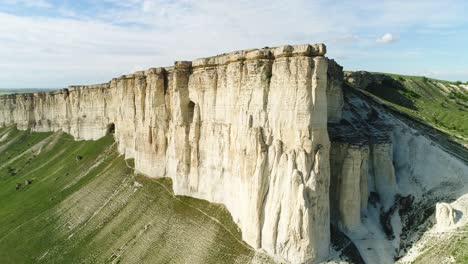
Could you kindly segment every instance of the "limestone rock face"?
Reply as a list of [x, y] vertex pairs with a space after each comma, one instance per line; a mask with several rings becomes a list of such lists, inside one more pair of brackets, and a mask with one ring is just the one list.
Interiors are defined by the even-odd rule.
[[330, 199], [332, 219], [345, 231], [353, 231], [357, 229], [361, 223], [361, 214], [367, 210], [370, 192], [374, 192], [379, 198], [383, 211], [387, 211], [395, 204], [395, 198], [398, 193], [395, 173], [392, 162], [392, 144], [388, 142], [369, 142], [362, 144], [334, 141], [331, 146], [330, 158], [331, 162], [331, 176]]
[[380, 195], [380, 200], [385, 210], [390, 209], [395, 201], [395, 195], [398, 193], [397, 188], [395, 173], [392, 161], [393, 159], [393, 149], [391, 143], [383, 143], [379, 144], [371, 144], [371, 159], [372, 163], [371, 167], [372, 173], [372, 179], [376, 192]]
[[454, 210], [450, 204], [446, 203], [437, 203], [436, 206], [436, 215], [435, 213], [437, 226], [441, 228], [446, 228], [454, 225], [455, 223], [455, 219], [454, 221], [455, 215]]
[[335, 123], [339, 122], [342, 118], [342, 109], [344, 104], [343, 89], [343, 81], [344, 79], [343, 68], [337, 64], [334, 60], [329, 60], [329, 69], [327, 73], [328, 77], [327, 99], [328, 107], [328, 123]]
[[369, 72], [363, 71], [357, 71], [355, 72], [345, 72], [344, 75], [347, 84], [355, 88], [361, 89], [363, 90], [367, 90], [371, 84], [381, 84], [385, 81], [390, 81], [393, 79], [392, 78], [386, 75], [382, 74], [374, 74]]
[[[105, 135], [110, 127], [115, 128], [115, 136], [120, 152], [135, 160], [135, 170], [152, 177], [172, 177], [175, 194], [189, 195], [225, 205], [242, 230], [244, 240], [254, 247], [295, 263], [313, 263], [327, 257], [330, 243], [329, 222], [329, 190], [330, 171], [329, 160], [330, 143], [327, 130], [327, 121], [336, 122], [341, 119], [342, 93], [342, 68], [325, 57], [326, 47], [321, 44], [292, 46], [239, 51], [189, 62], [176, 62], [173, 67], [158, 68], [119, 77], [105, 84], [90, 86], [75, 86], [56, 92], [6, 96], [0, 97], [0, 126], [16, 123], [19, 129], [30, 129], [34, 131], [64, 131], [79, 139], [97, 139]], [[360, 164], [354, 164], [354, 151], [347, 151], [343, 168], [343, 189], [347, 185], [361, 185], [360, 178], [354, 179], [354, 174], [361, 175]], [[355, 214], [343, 221], [348, 225], [354, 225], [357, 220]], [[346, 199], [361, 196], [351, 191], [340, 195]], [[359, 201], [351, 209], [360, 207]], [[379, 163], [386, 158], [377, 158]]]
[[393, 125], [386, 123], [380, 112], [366, 104], [356, 96], [352, 96], [350, 90], [343, 89], [347, 100], [342, 109], [340, 122], [329, 122], [328, 128], [331, 139], [330, 161], [331, 165], [330, 203], [332, 222], [338, 225], [343, 232], [350, 233], [358, 230], [364, 217], [368, 219], [368, 210], [369, 206], [375, 207], [380, 215], [393, 215], [395, 210], [399, 192], [393, 161], [393, 139], [392, 135]]
[[361, 223], [361, 210], [367, 209], [368, 195], [369, 147], [368, 145], [354, 145], [342, 142], [333, 142], [331, 150], [331, 189], [330, 194], [332, 213], [332, 218], [337, 221], [342, 230], [349, 231], [355, 230]]

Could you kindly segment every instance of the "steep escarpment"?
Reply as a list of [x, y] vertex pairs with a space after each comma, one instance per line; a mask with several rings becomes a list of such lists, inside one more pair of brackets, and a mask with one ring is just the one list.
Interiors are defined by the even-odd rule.
[[327, 120], [338, 121], [341, 115], [341, 67], [326, 58], [324, 45], [299, 45], [241, 51], [188, 62], [176, 62], [173, 67], [159, 68], [123, 76], [105, 84], [90, 86], [74, 86], [55, 92], [5, 96], [0, 98], [0, 125], [17, 124], [18, 129], [30, 129], [34, 131], [63, 131], [72, 135], [77, 139], [97, 139], [114, 131], [119, 151], [129, 158], [135, 158], [135, 170], [152, 177], [172, 177], [175, 193], [204, 199], [225, 205], [242, 231], [244, 240], [252, 246], [295, 263], [319, 261], [327, 256], [330, 241], [329, 224], [329, 152], [330, 146], [327, 129]]
[[[0, 126], [16, 125], [18, 129], [39, 132], [63, 131], [78, 139], [111, 139], [107, 134], [113, 134], [118, 152], [135, 161], [135, 171], [154, 178], [170, 177], [175, 195], [191, 196], [222, 204], [227, 208], [248, 246], [241, 241], [227, 241], [243, 249], [232, 255], [235, 260], [240, 254], [242, 263], [264, 251], [278, 260], [293, 263], [314, 263], [330, 259], [329, 250], [332, 244], [335, 255], [345, 255], [351, 260], [369, 263], [393, 263], [423, 236], [422, 232], [429, 227], [437, 203], [445, 205], [439, 215], [445, 215], [451, 225], [458, 226], [466, 220], [458, 220], [449, 209], [451, 201], [457, 200], [468, 191], [467, 148], [393, 105], [417, 109], [418, 104], [413, 101], [422, 98], [424, 92], [416, 95], [402, 86], [389, 90], [395, 83], [386, 77], [368, 78], [367, 74], [353, 73], [344, 75], [342, 68], [335, 62], [325, 57], [325, 45], [300, 45], [239, 51], [193, 61], [177, 61], [173, 67], [157, 68], [122, 76], [102, 85], [74, 86], [56, 92], [0, 96]], [[150, 245], [142, 244], [143, 252], [161, 246], [156, 242]], [[171, 252], [167, 256], [177, 262], [185, 262], [184, 256], [176, 256]], [[458, 99], [444, 102], [451, 109], [460, 103]], [[200, 248], [211, 252], [211, 245], [218, 240], [208, 239], [209, 246]], [[140, 255], [136, 252], [127, 254], [128, 259]], [[125, 183], [122, 188], [128, 191], [133, 187]], [[216, 256], [224, 255], [214, 246]], [[455, 201], [452, 208], [463, 208]], [[197, 260], [203, 263], [207, 258], [201, 256]], [[393, 101], [388, 103], [374, 96]], [[0, 144], [0, 151], [8, 146]], [[149, 189], [145, 197], [152, 197]]]

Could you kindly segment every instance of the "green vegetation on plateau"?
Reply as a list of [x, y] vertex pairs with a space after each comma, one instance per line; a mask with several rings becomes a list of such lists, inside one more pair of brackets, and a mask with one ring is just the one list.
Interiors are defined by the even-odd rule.
[[367, 90], [374, 95], [386, 101], [391, 105], [404, 112], [437, 128], [448, 133], [457, 141], [464, 143], [468, 143], [468, 90], [458, 85], [458, 88], [454, 88], [455, 83], [427, 78], [425, 77], [398, 75], [397, 74], [384, 74], [391, 77], [384, 80], [379, 84], [371, 84]]
[[226, 263], [269, 262], [266, 257], [255, 252], [241, 240], [241, 235], [227, 210], [221, 206], [197, 199], [173, 195], [170, 179], [152, 179], [136, 175], [116, 149], [112, 136], [107, 136], [97, 141], [74, 141], [71, 136], [61, 133], [32, 133], [28, 131], [19, 131], [12, 127], [0, 128], [0, 263]]
[[54, 90], [55, 89], [39, 89], [41, 88], [34, 89], [30, 88], [16, 89], [4, 89], [0, 88], [0, 96], [3, 95], [13, 94], [18, 93], [18, 94], [27, 93], [44, 92], [46, 92]]

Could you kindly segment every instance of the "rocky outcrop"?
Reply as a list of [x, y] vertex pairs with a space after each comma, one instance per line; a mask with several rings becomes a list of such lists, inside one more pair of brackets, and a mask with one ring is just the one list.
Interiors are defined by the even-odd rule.
[[455, 219], [454, 221], [455, 215], [454, 210], [450, 204], [446, 203], [437, 203], [436, 206], [435, 216], [437, 225], [438, 227], [443, 228], [449, 227], [455, 225]]
[[[327, 130], [327, 121], [336, 123], [341, 119], [342, 93], [342, 68], [326, 58], [324, 45], [301, 45], [239, 51], [189, 62], [179, 61], [172, 67], [158, 68], [119, 77], [105, 84], [90, 86], [74, 86], [55, 92], [5, 96], [0, 98], [0, 126], [16, 123], [19, 129], [30, 129], [34, 131], [64, 131], [79, 139], [98, 139], [113, 130], [120, 152], [135, 160], [135, 170], [152, 177], [172, 177], [175, 194], [194, 196], [225, 205], [242, 231], [244, 240], [254, 247], [295, 263], [312, 263], [327, 257], [330, 242], [329, 217], [330, 143]], [[346, 160], [343, 170], [350, 174], [343, 176], [347, 184], [356, 185], [351, 175], [355, 165]], [[354, 193], [345, 191], [342, 197], [353, 198]], [[350, 216], [349, 223], [354, 223], [356, 216]]]

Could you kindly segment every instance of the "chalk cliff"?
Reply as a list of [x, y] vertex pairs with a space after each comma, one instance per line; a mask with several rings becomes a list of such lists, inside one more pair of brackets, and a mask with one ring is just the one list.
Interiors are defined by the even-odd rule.
[[[322, 44], [244, 50], [191, 61], [178, 61], [171, 67], [154, 68], [116, 78], [105, 84], [85, 86], [74, 86], [54, 92], [0, 96], [0, 127], [15, 124], [20, 130], [45, 131], [64, 131], [79, 139], [98, 139], [113, 132], [120, 153], [135, 160], [135, 170], [150, 177], [171, 177], [175, 194], [192, 196], [225, 205], [242, 231], [242, 238], [254, 248], [291, 263], [317, 263], [327, 259], [332, 242], [346, 241], [338, 250], [351, 244], [361, 260], [367, 263], [394, 263], [394, 259], [405, 252], [401, 248], [412, 239], [405, 237], [405, 223], [418, 218], [418, 210], [413, 214], [408, 213], [408, 208], [433, 206], [434, 202], [424, 200], [429, 195], [450, 200], [466, 193], [467, 177], [466, 149], [458, 150], [435, 131], [398, 112], [367, 94], [366, 86], [379, 87], [388, 77], [360, 72], [344, 74], [341, 66], [324, 56], [327, 48]], [[454, 215], [448, 204], [438, 204], [436, 214], [438, 225], [448, 227], [456, 226]], [[330, 224], [341, 237], [331, 242]]]
[[[173, 67], [158, 68], [123, 76], [101, 85], [76, 86], [50, 93], [21, 94], [0, 97], [0, 127], [16, 123], [19, 129], [30, 129], [34, 131], [64, 131], [79, 139], [97, 139], [114, 130], [120, 152], [129, 158], [134, 158], [136, 170], [151, 177], [172, 177], [175, 194], [189, 195], [225, 205], [242, 231], [244, 240], [252, 246], [293, 263], [314, 263], [328, 256], [330, 241], [329, 221], [330, 143], [327, 130], [327, 122], [337, 122], [341, 119], [343, 71], [339, 65], [325, 57], [326, 49], [323, 44], [290, 46], [239, 51], [193, 61], [177, 61]], [[350, 216], [344, 222], [353, 226], [357, 216]], [[345, 160], [352, 173], [359, 168]], [[344, 192], [343, 197], [348, 199], [357, 195]], [[361, 182], [348, 182], [356, 186]]]

